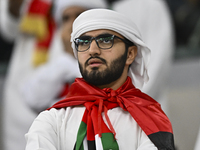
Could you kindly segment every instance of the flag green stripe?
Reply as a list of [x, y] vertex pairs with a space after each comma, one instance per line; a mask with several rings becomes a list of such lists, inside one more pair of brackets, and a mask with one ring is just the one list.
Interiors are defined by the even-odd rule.
[[83, 143], [83, 141], [85, 137], [87, 130], [87, 124], [82, 121], [79, 128], [77, 138], [76, 145], [76, 149], [74, 150], [84, 150]]
[[103, 149], [106, 149], [119, 150], [118, 144], [116, 140], [115, 141], [113, 133], [102, 133], [101, 142], [102, 140]]

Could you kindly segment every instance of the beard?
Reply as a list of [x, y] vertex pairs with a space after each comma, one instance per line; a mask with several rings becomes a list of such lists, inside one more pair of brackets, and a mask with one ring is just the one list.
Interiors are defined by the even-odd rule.
[[97, 67], [92, 68], [92, 71], [88, 72], [86, 69], [84, 70], [82, 65], [79, 62], [79, 65], [80, 71], [82, 75], [84, 80], [89, 83], [96, 86], [106, 85], [111, 83], [115, 81], [120, 78], [124, 70], [125, 65], [127, 57], [127, 51], [125, 51], [125, 53], [121, 56], [117, 58], [111, 62], [110, 66], [107, 65], [107, 61], [104, 59], [97, 56], [91, 57], [86, 61], [85, 66], [87, 66], [87, 62], [92, 58], [97, 58], [99, 59], [106, 64], [107, 68], [102, 71], [99, 71], [99, 68]]

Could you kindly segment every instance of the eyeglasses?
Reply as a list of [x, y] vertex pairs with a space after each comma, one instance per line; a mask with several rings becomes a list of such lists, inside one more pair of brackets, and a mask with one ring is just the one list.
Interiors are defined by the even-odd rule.
[[76, 50], [80, 52], [83, 52], [89, 49], [91, 44], [94, 39], [97, 45], [100, 49], [108, 49], [112, 48], [112, 47], [114, 44], [114, 39], [116, 39], [116, 38], [121, 40], [126, 44], [130, 46], [135, 45], [132, 42], [127, 39], [123, 39], [115, 35], [107, 34], [101, 34], [96, 37], [86, 36], [82, 36], [78, 38], [77, 37], [74, 41]]

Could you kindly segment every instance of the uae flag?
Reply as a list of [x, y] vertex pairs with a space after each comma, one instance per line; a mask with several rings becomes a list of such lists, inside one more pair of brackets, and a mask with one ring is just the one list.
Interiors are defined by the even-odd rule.
[[[116, 133], [113, 127], [107, 114], [107, 111], [113, 108], [117, 107], [121, 107], [124, 111], [128, 111], [133, 118], [154, 144], [159, 150], [174, 150], [174, 144], [173, 133], [171, 123], [165, 114], [162, 110], [159, 103], [150, 97], [134, 87], [130, 77], [128, 77], [126, 82], [118, 89], [115, 91], [109, 88], [101, 89], [90, 85], [85, 82], [82, 78], [78, 79], [78, 77], [75, 81], [71, 86], [70, 90], [66, 98], [58, 102], [48, 109], [55, 108], [63, 108], [71, 106], [75, 106], [84, 105], [86, 108], [82, 120], [81, 124], [78, 131], [77, 138], [74, 148], [74, 150], [103, 150], [103, 149], [107, 150], [111, 149], [114, 150], [118, 150], [119, 148], [116, 137]], [[105, 119], [106, 121], [102, 118], [102, 113], [104, 113]]]
[[[115, 132], [114, 134], [112, 130], [114, 130], [113, 127], [109, 127], [111, 128], [111, 130], [110, 130], [104, 122], [102, 117], [100, 111], [99, 112], [96, 106], [92, 107], [92, 111], [89, 111], [86, 109], [83, 116], [82, 121], [79, 128], [77, 136], [77, 140], [75, 146], [74, 145], [74, 150], [104, 150], [106, 149], [119, 150], [119, 148], [117, 142], [115, 138]], [[109, 117], [105, 115], [107, 121], [109, 125], [110, 123], [110, 122], [107, 117]]]

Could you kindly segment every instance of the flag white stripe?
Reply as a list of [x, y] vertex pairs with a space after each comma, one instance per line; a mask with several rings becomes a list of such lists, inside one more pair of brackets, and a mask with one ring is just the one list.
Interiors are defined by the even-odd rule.
[[102, 142], [101, 139], [97, 133], [95, 136], [95, 138], [96, 150], [103, 150]]
[[84, 150], [88, 150], [87, 137], [86, 135], [83, 141], [83, 144]]

